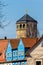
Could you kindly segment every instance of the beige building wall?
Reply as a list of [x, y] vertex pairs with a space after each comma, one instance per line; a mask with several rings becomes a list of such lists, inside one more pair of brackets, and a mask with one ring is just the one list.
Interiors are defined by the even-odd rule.
[[[27, 31], [26, 28], [26, 23], [24, 28], [23, 29], [23, 24], [16, 24], [16, 37], [19, 38], [21, 37], [26, 38]], [[20, 25], [22, 25], [21, 29], [20, 26]]]
[[16, 32], [17, 34], [17, 38], [23, 37], [26, 38], [26, 30], [20, 30]]
[[43, 42], [41, 41], [40, 43], [35, 46], [34, 47], [36, 48], [32, 49], [31, 54], [30, 52], [31, 57], [28, 57], [27, 60], [27, 65], [36, 65], [36, 61], [41, 61], [41, 65], [43, 65], [43, 47], [42, 46]]

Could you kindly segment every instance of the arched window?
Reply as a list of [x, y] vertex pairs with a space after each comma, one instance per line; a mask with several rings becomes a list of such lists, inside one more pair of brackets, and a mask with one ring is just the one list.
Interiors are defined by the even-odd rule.
[[23, 24], [23, 28], [25, 28], [25, 24]]
[[18, 24], [17, 27], [18, 29]]
[[20, 24], [20, 28], [22, 28], [22, 24]]

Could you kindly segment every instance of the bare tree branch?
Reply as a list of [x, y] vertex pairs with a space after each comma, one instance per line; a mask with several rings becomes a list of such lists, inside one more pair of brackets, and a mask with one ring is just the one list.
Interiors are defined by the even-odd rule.
[[3, 14], [3, 7], [4, 7], [9, 4], [5, 4], [1, 1], [3, 0], [0, 0], [0, 28], [2, 28], [3, 30], [4, 27], [9, 25], [10, 23], [9, 21], [7, 24], [3, 25], [3, 23], [6, 21], [4, 20], [3, 19], [4, 15]]

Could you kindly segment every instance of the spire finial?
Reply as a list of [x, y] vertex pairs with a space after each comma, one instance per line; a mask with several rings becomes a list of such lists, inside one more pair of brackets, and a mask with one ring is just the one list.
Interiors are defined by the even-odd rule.
[[28, 9], [27, 10], [26, 8], [25, 13], [28, 14]]

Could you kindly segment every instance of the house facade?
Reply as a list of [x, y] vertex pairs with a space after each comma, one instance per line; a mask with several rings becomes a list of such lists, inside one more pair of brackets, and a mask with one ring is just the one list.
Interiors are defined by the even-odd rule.
[[12, 47], [9, 40], [6, 52], [6, 61], [16, 61], [11, 63], [14, 65], [20, 65], [25, 64], [26, 65], [26, 60], [24, 59], [25, 57], [25, 49], [22, 39], [20, 39], [18, 44], [17, 48], [12, 48]]
[[43, 65], [43, 37], [41, 38], [40, 38], [38, 42], [36, 42], [38, 43], [34, 45], [30, 51], [28, 51], [30, 55], [31, 56], [27, 58], [27, 65]]
[[8, 61], [12, 61], [12, 48], [9, 40], [8, 39], [8, 43], [6, 51], [6, 60]]
[[[32, 48], [33, 45], [36, 43], [36, 41], [38, 41], [38, 39], [36, 38], [35, 39], [32, 39], [32, 38], [30, 39], [30, 38], [10, 39], [9, 41], [8, 39], [5, 40], [5, 39], [2, 40], [0, 41], [1, 44], [0, 44], [0, 46], [2, 46], [2, 48], [0, 47], [0, 57], [1, 59], [0, 59], [0, 64], [2, 64], [2, 65], [5, 64], [5, 65], [27, 65], [27, 59], [26, 58], [27, 55], [26, 54], [27, 51], [31, 48]], [[3, 51], [4, 52], [4, 56], [1, 50], [5, 50]], [[3, 59], [3, 57], [5, 58]], [[34, 41], [32, 42], [32, 41]], [[31, 44], [31, 43], [33, 43]], [[30, 40], [31, 40], [31, 41]], [[4, 42], [4, 43], [3, 42]], [[2, 45], [3, 45], [3, 46]], [[1, 54], [2, 53], [2, 54]], [[2, 55], [3, 55], [3, 56]]]

